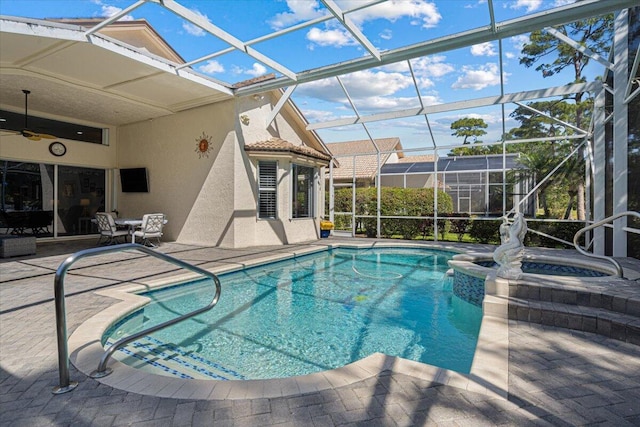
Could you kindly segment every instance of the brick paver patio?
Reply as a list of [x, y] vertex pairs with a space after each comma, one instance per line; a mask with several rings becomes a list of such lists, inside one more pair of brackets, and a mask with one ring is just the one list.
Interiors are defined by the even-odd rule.
[[[122, 391], [99, 383], [71, 367], [71, 378], [80, 385], [72, 392], [54, 396], [51, 389], [59, 383], [53, 295], [54, 271], [67, 254], [82, 248], [84, 244], [39, 244], [37, 256], [1, 260], [0, 265], [0, 426], [258, 426], [262, 425], [307, 426], [359, 425], [370, 426], [597, 425], [623, 426], [640, 424], [640, 347], [590, 333], [509, 320], [508, 400], [387, 371], [366, 380], [345, 386], [291, 396], [262, 399], [197, 400], [162, 398]], [[115, 303], [112, 299], [95, 294], [95, 290], [113, 287], [123, 282], [175, 274], [175, 267], [151, 262], [143, 269], [131, 267], [139, 254], [112, 254], [99, 259], [80, 261], [67, 278], [66, 301], [69, 334], [89, 318]], [[235, 250], [194, 247], [165, 242], [160, 250], [205, 268], [237, 262], [277, 251], [291, 251], [293, 246]]]

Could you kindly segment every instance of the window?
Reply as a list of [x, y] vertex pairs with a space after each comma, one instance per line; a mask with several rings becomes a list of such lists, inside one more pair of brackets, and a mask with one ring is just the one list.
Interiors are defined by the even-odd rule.
[[314, 174], [314, 168], [293, 164], [292, 169], [293, 182], [292, 201], [292, 218], [306, 218], [313, 217]]
[[[29, 130], [39, 133], [53, 134], [56, 138], [73, 140], [97, 144], [103, 144], [107, 139], [108, 129], [97, 128], [38, 117], [30, 114], [28, 120]], [[3, 129], [11, 130], [19, 132], [25, 128], [25, 117], [23, 113], [16, 113], [4, 110], [0, 110], [0, 119], [2, 119]]]
[[260, 161], [258, 165], [258, 218], [265, 219], [276, 219], [277, 215], [277, 162], [273, 161]]

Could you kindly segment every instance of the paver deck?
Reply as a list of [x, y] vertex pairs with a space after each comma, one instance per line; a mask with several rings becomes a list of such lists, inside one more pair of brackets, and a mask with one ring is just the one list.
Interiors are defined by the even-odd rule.
[[[204, 400], [195, 389], [189, 398], [160, 397], [113, 388], [90, 378], [71, 365], [71, 379], [80, 383], [74, 391], [60, 395], [51, 394], [53, 387], [59, 384], [53, 289], [53, 279], [56, 268], [71, 252], [91, 246], [94, 241], [38, 244], [38, 255], [1, 260], [0, 265], [0, 426], [117, 426], [121, 425], [148, 426], [230, 425], [237, 426], [279, 425], [290, 426], [322, 426], [347, 425], [378, 426], [450, 425], [454, 426], [511, 425], [640, 425], [640, 347], [594, 334], [518, 321], [508, 321], [508, 398], [461, 388], [454, 380], [448, 385], [423, 379], [418, 376], [386, 370], [363, 380], [343, 385], [339, 382], [318, 391], [306, 389], [304, 383], [287, 396], [248, 399], [235, 395], [222, 399]], [[70, 334], [95, 315], [119, 302], [97, 293], [123, 284], [167, 277], [179, 273], [174, 266], [151, 260], [136, 262], [143, 254], [108, 254], [80, 261], [71, 271], [66, 282], [67, 326]], [[164, 243], [159, 250], [204, 268], [235, 265], [276, 253], [288, 253], [336, 240], [324, 239], [305, 245], [291, 245], [235, 250]], [[577, 254], [567, 250], [562, 256]], [[490, 389], [495, 384], [481, 384]]]

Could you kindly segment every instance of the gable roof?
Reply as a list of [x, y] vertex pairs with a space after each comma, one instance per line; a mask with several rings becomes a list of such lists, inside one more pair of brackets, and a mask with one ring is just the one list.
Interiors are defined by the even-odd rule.
[[262, 152], [277, 153], [291, 153], [318, 160], [322, 160], [328, 163], [332, 159], [329, 155], [304, 145], [296, 145], [288, 141], [275, 137], [274, 137], [266, 141], [260, 141], [249, 144], [245, 144], [244, 150], [249, 153], [253, 152], [258, 153]]
[[[354, 163], [351, 157], [355, 155], [355, 177], [358, 179], [374, 179], [377, 172], [377, 152], [375, 147], [371, 140], [358, 140], [338, 143], [327, 143], [326, 146], [330, 150], [334, 157], [339, 157], [340, 166], [333, 169], [333, 179], [352, 179], [354, 172]], [[391, 155], [393, 151], [397, 151], [398, 158], [404, 157], [400, 140], [397, 136], [390, 138], [382, 138], [374, 140], [376, 144], [381, 152], [380, 159], [381, 165], [385, 164]]]
[[[105, 36], [115, 39], [142, 50], [176, 63], [181, 64], [186, 62], [145, 19], [136, 19], [134, 20], [122, 20], [110, 23], [110, 24], [99, 29], [97, 32]], [[45, 19], [49, 21], [80, 26], [88, 29], [96, 26], [105, 20], [103, 18], [73, 18], [69, 19]]]

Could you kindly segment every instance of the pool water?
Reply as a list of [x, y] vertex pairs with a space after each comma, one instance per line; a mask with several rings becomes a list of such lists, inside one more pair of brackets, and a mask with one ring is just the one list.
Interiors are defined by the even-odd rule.
[[[222, 290], [220, 302], [210, 311], [132, 343], [117, 352], [118, 359], [128, 364], [154, 366], [166, 374], [189, 378], [233, 379], [260, 379], [296, 376], [340, 367], [378, 352], [434, 365], [464, 373], [470, 371], [482, 315], [482, 309], [452, 295], [450, 278], [446, 276], [447, 262], [453, 254], [445, 251], [414, 249], [364, 249], [335, 249], [220, 276]], [[214, 284], [207, 279], [145, 293], [153, 302], [114, 325], [106, 334], [102, 342], [112, 342], [124, 336], [191, 311], [209, 303], [214, 293]]]

